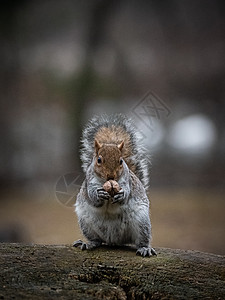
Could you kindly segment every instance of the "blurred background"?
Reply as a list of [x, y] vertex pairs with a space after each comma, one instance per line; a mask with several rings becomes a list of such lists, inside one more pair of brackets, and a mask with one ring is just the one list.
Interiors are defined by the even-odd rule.
[[0, 241], [49, 244], [71, 243], [81, 237], [72, 205], [82, 177], [79, 156], [79, 143], [82, 129], [89, 118], [96, 114], [122, 112], [133, 119], [151, 156], [150, 185], [151, 214], [153, 230], [153, 246], [193, 249], [225, 255], [225, 56], [225, 2], [221, 0], [198, 0], [130, 1], [122, 0], [114, 1], [94, 0], [90, 1], [60, 0], [35, 1], [21, 0], [2, 0], [0, 6], [0, 190]]

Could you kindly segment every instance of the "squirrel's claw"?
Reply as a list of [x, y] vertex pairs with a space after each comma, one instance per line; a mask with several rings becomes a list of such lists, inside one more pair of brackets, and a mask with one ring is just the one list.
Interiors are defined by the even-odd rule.
[[101, 245], [101, 241], [95, 240], [97, 241], [91, 241], [87, 243], [86, 243], [81, 240], [78, 240], [74, 242], [73, 245], [75, 247], [80, 247], [82, 251], [83, 250], [90, 250], [100, 246]]
[[74, 247], [78, 247], [78, 246], [82, 245], [83, 241], [82, 243], [82, 240], [78, 239], [80, 240], [75, 241], [73, 244]]
[[97, 190], [98, 198], [102, 200], [108, 200], [110, 197], [109, 193], [107, 192], [102, 188], [98, 188]]
[[154, 248], [151, 248], [151, 254], [157, 256], [157, 253]]
[[112, 203], [114, 204], [115, 203], [122, 202], [124, 199], [124, 191], [122, 190], [116, 194], [113, 198]]
[[86, 242], [85, 244], [82, 240], [78, 240], [74, 242], [73, 245], [75, 247], [79, 247], [83, 250], [86, 250], [87, 247]]
[[156, 251], [152, 248], [146, 247], [142, 247], [140, 248], [136, 251], [136, 255], [139, 255], [144, 257], [149, 256], [149, 257], [155, 255], [157, 255]]

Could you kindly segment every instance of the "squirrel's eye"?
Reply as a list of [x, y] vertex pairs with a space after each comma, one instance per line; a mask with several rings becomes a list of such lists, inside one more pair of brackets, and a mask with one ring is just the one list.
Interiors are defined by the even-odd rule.
[[123, 161], [124, 160], [120, 159], [120, 165], [122, 165]]
[[99, 156], [97, 160], [98, 164], [101, 164], [102, 161], [100, 157]]

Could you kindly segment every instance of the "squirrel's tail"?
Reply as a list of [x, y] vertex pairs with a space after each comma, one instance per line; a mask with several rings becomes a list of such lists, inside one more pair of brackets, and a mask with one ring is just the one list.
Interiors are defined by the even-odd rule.
[[[124, 115], [120, 114], [96, 116], [91, 119], [86, 126], [83, 131], [81, 142], [82, 145], [81, 150], [81, 155], [82, 167], [85, 173], [92, 161], [95, 150], [94, 149], [94, 140], [96, 135], [100, 136], [101, 132], [105, 127], [109, 132], [111, 128], [112, 134], [105, 142], [109, 143], [113, 143], [116, 139], [118, 143], [125, 139], [124, 147], [124, 151], [127, 153], [123, 156], [129, 168], [133, 171], [143, 184], [146, 189], [149, 184], [149, 168], [150, 160], [142, 141], [141, 136], [133, 125], [131, 120]], [[113, 136], [113, 132], [115, 133]]]

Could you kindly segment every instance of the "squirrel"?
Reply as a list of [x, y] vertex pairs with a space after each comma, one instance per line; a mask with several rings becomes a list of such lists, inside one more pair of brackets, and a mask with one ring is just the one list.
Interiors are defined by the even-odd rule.
[[148, 172], [148, 155], [134, 126], [131, 120], [124, 115], [120, 114], [115, 115], [95, 117], [91, 119], [83, 131], [81, 154], [82, 167], [86, 176], [77, 197], [75, 207], [79, 225], [83, 234], [87, 240], [87, 243], [80, 240], [74, 242], [73, 246], [79, 247], [83, 250], [88, 249], [93, 249], [103, 244], [119, 246], [126, 245], [133, 245], [137, 249], [136, 254], [144, 257], [149, 256], [156, 255], [156, 251], [151, 246], [151, 224], [149, 214], [149, 200], [146, 193], [148, 186], [149, 179]]

